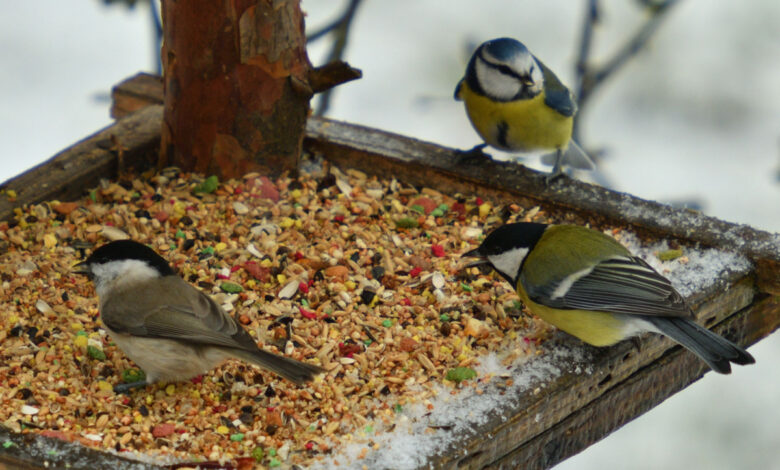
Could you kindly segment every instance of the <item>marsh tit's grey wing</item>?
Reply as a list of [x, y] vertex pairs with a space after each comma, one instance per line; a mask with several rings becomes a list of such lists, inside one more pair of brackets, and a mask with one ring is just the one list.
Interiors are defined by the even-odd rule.
[[269, 370], [299, 385], [311, 380], [323, 370], [319, 367], [259, 349], [251, 336], [229, 315], [208, 296], [176, 277], [156, 279], [146, 291], [144, 298], [134, 302], [118, 293], [101, 307], [101, 315], [106, 326], [115, 332], [144, 337], [154, 337], [181, 341], [191, 345], [218, 347], [232, 355]]
[[152, 281], [143, 286], [144, 295], [140, 296], [135, 292], [115, 292], [101, 306], [101, 317], [105, 325], [112, 331], [144, 337], [155, 337], [187, 341], [204, 345], [211, 345], [245, 349], [249, 347], [256, 348], [255, 343], [248, 338], [251, 345], [247, 343], [244, 330], [212, 300], [204, 294], [177, 277], [169, 276]]

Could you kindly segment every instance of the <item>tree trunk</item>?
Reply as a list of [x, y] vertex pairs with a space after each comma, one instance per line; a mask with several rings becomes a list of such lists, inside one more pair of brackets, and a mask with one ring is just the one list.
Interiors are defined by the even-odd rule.
[[262, 171], [274, 174], [297, 169], [311, 96], [307, 78], [311, 66], [306, 53], [303, 15], [299, 0], [192, 0], [186, 1], [162, 0], [164, 35], [162, 54], [165, 93], [160, 165], [177, 165], [184, 169], [227, 178], [236, 177], [251, 171]]

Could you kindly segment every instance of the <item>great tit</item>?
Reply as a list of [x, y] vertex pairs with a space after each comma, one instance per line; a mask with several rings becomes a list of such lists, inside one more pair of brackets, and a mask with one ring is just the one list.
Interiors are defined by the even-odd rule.
[[310, 380], [323, 370], [319, 367], [259, 349], [253, 339], [242, 326], [209, 297], [180, 278], [163, 258], [149, 247], [131, 240], [122, 240], [108, 243], [98, 248], [83, 262], [75, 265], [75, 271], [87, 275], [93, 280], [98, 297], [101, 320], [114, 341], [146, 374], [146, 380], [117, 386], [114, 390], [119, 393], [160, 381], [176, 381], [185, 380], [206, 372], [230, 358], [238, 358], [273, 372], [299, 385]]
[[[572, 139], [573, 118], [577, 110], [577, 105], [569, 89], [537, 58], [519, 41], [509, 38], [498, 38], [486, 42], [479, 46], [470, 59], [463, 79], [457, 84], [454, 94], [456, 100], [463, 100], [470, 122], [485, 143], [474, 148], [471, 152], [479, 152], [486, 144], [505, 151], [554, 151], [553, 168], [549, 178], [554, 178], [562, 174], [562, 166], [567, 165], [579, 169], [591, 170], [596, 167], [593, 162]], [[550, 163], [549, 159], [543, 158], [543, 162]]]
[[746, 350], [693, 322], [693, 313], [671, 283], [640, 258], [634, 256], [616, 240], [598, 231], [575, 225], [548, 225], [536, 223], [513, 223], [499, 227], [489, 234], [479, 247], [462, 256], [480, 258], [475, 264], [488, 264], [513, 285], [522, 301], [532, 313], [562, 330], [594, 346], [609, 346], [622, 340], [648, 331], [665, 335], [690, 350], [717, 372], [727, 374], [731, 371], [730, 362], [743, 365], [755, 363], [754, 359]]

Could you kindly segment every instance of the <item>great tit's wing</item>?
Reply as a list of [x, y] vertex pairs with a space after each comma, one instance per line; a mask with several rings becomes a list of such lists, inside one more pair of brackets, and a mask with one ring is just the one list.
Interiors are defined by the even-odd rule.
[[461, 88], [464, 82], [464, 79], [461, 79], [457, 84], [454, 91], [454, 98], [457, 102], [462, 100], [461, 93]]
[[126, 292], [118, 291], [101, 305], [101, 318], [105, 325], [113, 331], [146, 337], [156, 337], [181, 340], [208, 345], [216, 345], [256, 351], [257, 347], [252, 339], [241, 326], [209, 297], [175, 276], [166, 276], [147, 283], [143, 287], [144, 296], [131, 296]]
[[666, 278], [660, 275], [642, 259], [631, 256], [616, 256], [603, 260], [592, 268], [580, 271], [558, 280], [540, 285], [523, 285], [530, 299], [537, 303], [553, 308], [590, 310], [626, 314], [661, 316], [690, 317], [691, 312], [680, 295]]
[[546, 65], [536, 57], [534, 57], [542, 70], [544, 81], [545, 104], [556, 111], [560, 114], [566, 117], [571, 117], [577, 112], [577, 106], [570, 91]]

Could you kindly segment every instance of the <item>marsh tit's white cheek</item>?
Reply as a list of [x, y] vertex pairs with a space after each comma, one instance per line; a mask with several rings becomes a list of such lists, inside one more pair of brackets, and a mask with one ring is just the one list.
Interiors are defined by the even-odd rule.
[[129, 259], [124, 260], [119, 260], [106, 263], [92, 265], [90, 269], [92, 273], [96, 291], [99, 297], [105, 297], [112, 289], [117, 288], [130, 283], [141, 283], [156, 278], [160, 277], [159, 272], [144, 261]]
[[148, 338], [110, 332], [112, 338], [119, 348], [145, 372], [149, 383], [160, 381], [184, 381], [201, 374], [206, 373], [227, 359], [233, 356], [220, 348], [210, 347], [191, 347], [178, 341], [159, 338]]

